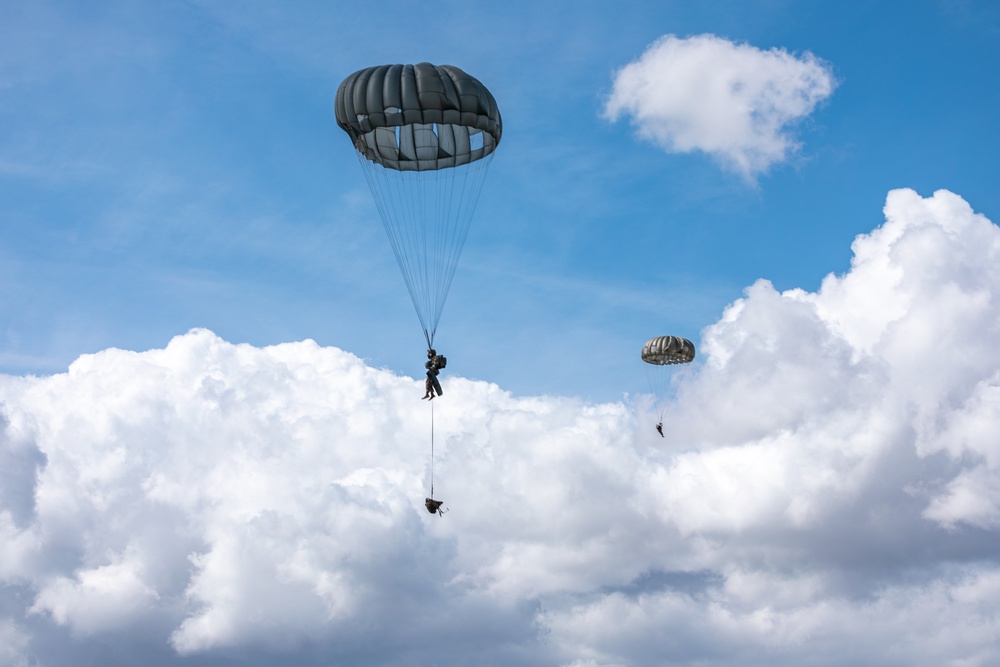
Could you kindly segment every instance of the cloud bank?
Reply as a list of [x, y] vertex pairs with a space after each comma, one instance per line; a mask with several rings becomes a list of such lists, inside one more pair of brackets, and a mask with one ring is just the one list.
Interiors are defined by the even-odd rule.
[[665, 441], [655, 434], [651, 415], [627, 403], [591, 404], [564, 397], [518, 397], [494, 385], [455, 377], [461, 360], [452, 360], [434, 416], [436, 493], [451, 510], [442, 518], [428, 514], [430, 408], [418, 380], [370, 367], [349, 353], [308, 341], [263, 348], [232, 344], [205, 330], [194, 330], [148, 352], [109, 350], [81, 357], [63, 375], [0, 378], [0, 662], [15, 665], [375, 665], [450, 664], [541, 665], [991, 665], [1000, 660], [1000, 348], [1000, 230], [953, 193], [897, 190], [887, 196], [884, 225], [856, 239], [850, 271], [827, 277], [818, 292], [778, 291], [761, 279], [704, 331], [698, 363], [677, 378], [677, 399], [667, 408]]
[[776, 163], [784, 161], [800, 146], [790, 133], [794, 125], [810, 115], [818, 104], [830, 96], [836, 86], [830, 67], [808, 52], [798, 58], [782, 49], [762, 50], [747, 44], [738, 44], [713, 35], [701, 35], [688, 38], [667, 35], [651, 45], [639, 59], [620, 69], [614, 77], [613, 88], [604, 108], [604, 115], [613, 122], [624, 116], [629, 117], [640, 136], [654, 142], [668, 152], [688, 153], [698, 151], [709, 154], [724, 166], [750, 180]]

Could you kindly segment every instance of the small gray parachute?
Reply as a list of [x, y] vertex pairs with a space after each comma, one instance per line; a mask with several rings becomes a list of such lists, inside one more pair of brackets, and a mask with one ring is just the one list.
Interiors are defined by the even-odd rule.
[[644, 344], [642, 351], [642, 360], [648, 364], [659, 365], [671, 365], [689, 363], [695, 358], [696, 353], [694, 343], [684, 338], [673, 336], [659, 336], [651, 339]]
[[642, 349], [641, 357], [643, 361], [650, 390], [654, 398], [654, 402], [659, 421], [656, 425], [656, 429], [661, 437], [665, 437], [663, 431], [663, 423], [667, 402], [667, 390], [671, 373], [668, 367], [693, 362], [696, 352], [694, 344], [687, 339], [675, 336], [658, 336], [647, 341]]

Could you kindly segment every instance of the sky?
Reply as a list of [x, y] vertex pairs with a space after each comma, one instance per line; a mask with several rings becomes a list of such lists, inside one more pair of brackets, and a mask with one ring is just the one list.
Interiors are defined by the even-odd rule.
[[[1000, 660], [1000, 206], [997, 190], [1000, 8], [986, 0], [538, 3], [339, 6], [317, 2], [0, 2], [0, 323], [0, 664], [17, 667], [152, 666], [487, 665], [593, 667], [662, 665], [987, 666]], [[351, 144], [334, 120], [333, 97], [345, 76], [374, 64], [425, 62], [457, 65], [489, 86], [499, 105], [504, 127], [435, 342], [449, 360], [433, 410], [421, 400], [424, 339]], [[663, 394], [651, 395], [639, 353], [646, 338], [685, 336], [699, 349], [693, 364], [669, 370]], [[434, 486], [448, 513], [427, 513], [434, 428]], [[654, 431], [657, 401], [664, 412], [664, 438]]]

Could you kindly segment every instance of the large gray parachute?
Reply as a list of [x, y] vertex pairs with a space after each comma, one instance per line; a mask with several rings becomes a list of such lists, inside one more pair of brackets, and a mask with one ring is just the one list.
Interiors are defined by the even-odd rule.
[[493, 94], [479, 81], [455, 66], [421, 63], [414, 65], [385, 65], [367, 68], [354, 73], [343, 81], [336, 94], [335, 108], [338, 125], [350, 136], [358, 152], [368, 159], [385, 167], [402, 171], [422, 171], [442, 169], [476, 161], [492, 153], [502, 137], [502, 120]]
[[337, 92], [335, 102], [336, 123], [350, 136], [424, 333], [428, 348], [433, 348], [437, 328], [485, 179], [502, 134], [502, 120], [493, 94], [479, 81], [455, 66], [422, 63], [415, 65], [384, 65], [363, 69], [345, 78]]
[[642, 360], [649, 364], [660, 365], [670, 365], [688, 363], [695, 359], [695, 348], [692, 342], [684, 338], [672, 336], [659, 336], [651, 339], [644, 344], [642, 351]]

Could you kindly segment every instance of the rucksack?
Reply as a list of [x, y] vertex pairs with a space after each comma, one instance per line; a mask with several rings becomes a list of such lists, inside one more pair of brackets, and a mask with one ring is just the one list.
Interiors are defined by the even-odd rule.
[[442, 369], [446, 367], [447, 361], [446, 357], [442, 355], [437, 355], [437, 361], [438, 359], [437, 368]]

